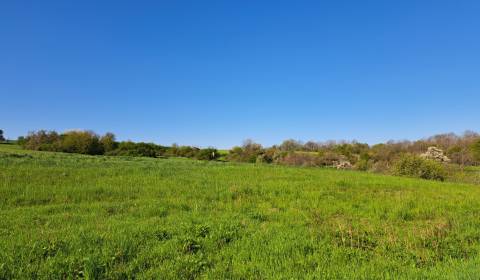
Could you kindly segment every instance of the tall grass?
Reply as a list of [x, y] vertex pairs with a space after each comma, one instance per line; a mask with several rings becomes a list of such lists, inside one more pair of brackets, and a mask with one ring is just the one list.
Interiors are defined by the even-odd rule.
[[10, 145], [0, 145], [0, 279], [62, 279], [66, 278], [157, 279], [437, 279], [465, 278], [474, 280], [480, 273], [480, 191], [477, 186], [374, 175], [361, 172], [308, 168], [293, 168], [281, 166], [208, 162], [180, 159], [160, 159], [92, 156], [22, 151]]

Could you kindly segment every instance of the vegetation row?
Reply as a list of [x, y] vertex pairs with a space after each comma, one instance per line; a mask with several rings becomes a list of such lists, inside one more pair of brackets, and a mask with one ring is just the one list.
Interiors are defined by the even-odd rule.
[[[469, 169], [480, 164], [480, 137], [478, 133], [467, 131], [461, 136], [452, 133], [439, 135], [416, 141], [390, 141], [386, 143], [371, 145], [354, 141], [303, 142], [294, 140], [287, 140], [280, 144], [269, 147], [265, 147], [251, 140], [244, 141], [243, 145], [235, 147], [223, 154], [214, 148], [202, 148], [175, 145], [165, 146], [149, 143], [126, 141], [117, 142], [114, 133], [107, 133], [101, 136], [91, 131], [70, 131], [63, 133], [41, 130], [18, 138], [17, 143], [27, 150], [51, 151], [95, 155], [124, 156], [157, 157], [183, 157], [201, 160], [219, 160], [237, 162], [262, 163], [297, 166], [322, 167], [332, 167], [340, 169], [352, 169], [371, 172], [438, 180], [454, 180], [472, 183], [480, 183], [478, 176], [470, 176]], [[1, 133], [0, 140], [4, 137]]]

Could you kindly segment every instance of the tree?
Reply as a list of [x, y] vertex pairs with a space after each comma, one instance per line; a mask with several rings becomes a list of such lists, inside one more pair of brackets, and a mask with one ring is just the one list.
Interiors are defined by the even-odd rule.
[[291, 139], [289, 139], [284, 141], [283, 142], [280, 146], [280, 150], [290, 152], [290, 151], [294, 151], [301, 150], [303, 144], [298, 141]]
[[3, 130], [0, 129], [0, 142], [6, 141], [5, 140], [3, 133], [4, 133]]
[[103, 147], [105, 153], [115, 150], [117, 148], [118, 144], [115, 140], [115, 135], [112, 133], [106, 133], [105, 135], [100, 138], [100, 142]]
[[24, 144], [23, 146], [27, 149], [33, 150], [50, 151], [60, 151], [61, 140], [61, 136], [57, 132], [53, 131], [40, 130], [36, 132], [29, 132], [28, 136], [23, 139]]
[[243, 141], [243, 143], [242, 148], [247, 151], [254, 151], [261, 150], [262, 148], [261, 144], [256, 143], [252, 140], [251, 139], [247, 139]]
[[480, 162], [480, 140], [478, 140], [472, 144], [470, 149], [474, 159], [476, 162]]
[[308, 141], [308, 142], [304, 144], [304, 148], [306, 151], [310, 151], [311, 152], [319, 150], [320, 146], [319, 144], [313, 141]]
[[98, 135], [90, 131], [69, 131], [62, 135], [61, 147], [63, 152], [96, 155], [103, 154], [103, 148], [100, 143]]
[[197, 152], [196, 157], [197, 159], [202, 160], [214, 160], [218, 158], [218, 151], [214, 148], [208, 148], [206, 149], [202, 149]]
[[242, 147], [235, 147], [230, 150], [228, 157], [227, 155], [228, 160], [242, 162], [249, 162], [254, 163], [257, 161], [257, 157], [263, 153], [263, 147], [259, 144], [249, 139], [248, 139], [243, 142], [243, 143]]

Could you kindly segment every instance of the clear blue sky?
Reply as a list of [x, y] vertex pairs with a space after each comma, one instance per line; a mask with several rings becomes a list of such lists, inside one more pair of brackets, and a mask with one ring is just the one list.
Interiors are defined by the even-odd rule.
[[305, 140], [351, 139], [372, 143], [395, 139], [414, 139], [442, 132], [462, 132], [467, 129], [480, 131], [480, 1], [332, 1], [47, 1], [13, 1], [0, 2], [0, 126], [11, 139], [36, 129], [91, 129], [99, 133], [113, 131], [120, 140], [149, 141], [164, 144], [178, 143], [188, 145], [230, 147], [249, 137], [267, 146], [291, 138]]

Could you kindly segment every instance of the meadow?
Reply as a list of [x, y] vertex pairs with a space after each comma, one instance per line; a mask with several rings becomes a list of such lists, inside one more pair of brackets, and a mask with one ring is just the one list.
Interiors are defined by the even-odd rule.
[[92, 156], [47, 152], [24, 151], [14, 145], [0, 145], [0, 279], [320, 279], [477, 279], [480, 274], [480, 188], [475, 185], [429, 181], [323, 168], [287, 167], [276, 165], [221, 162], [174, 158], [166, 159], [124, 157]]

